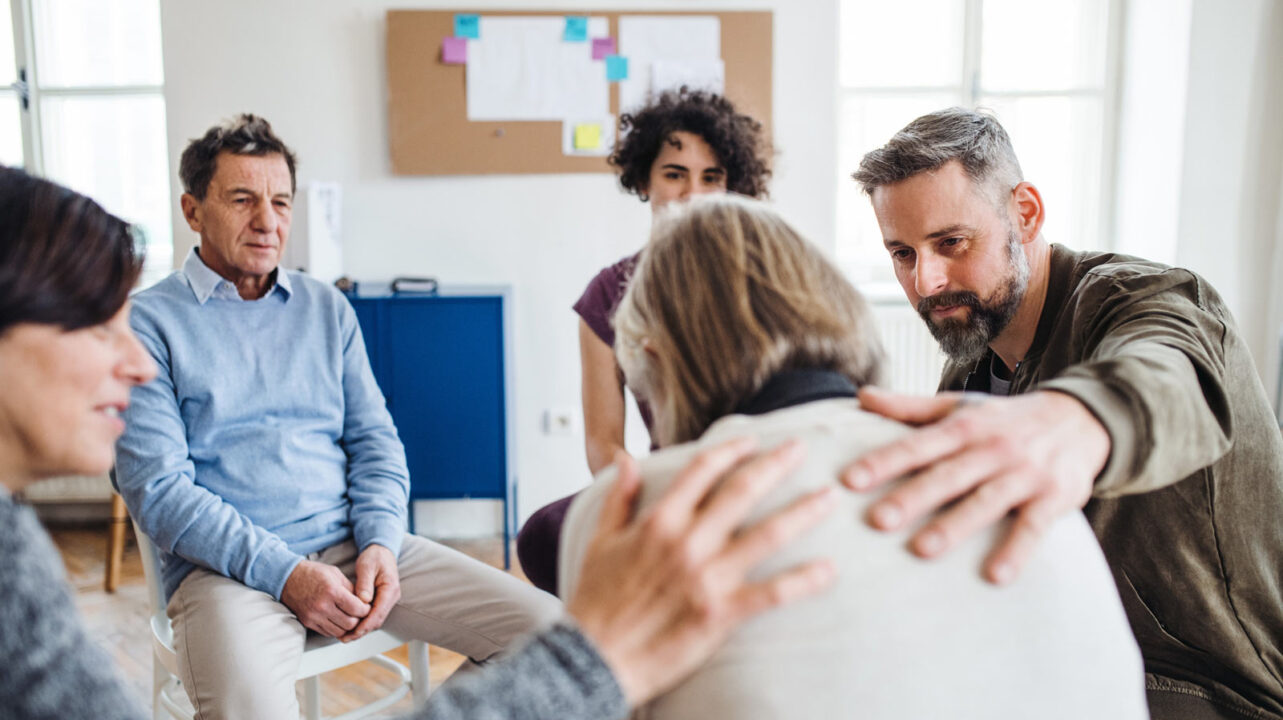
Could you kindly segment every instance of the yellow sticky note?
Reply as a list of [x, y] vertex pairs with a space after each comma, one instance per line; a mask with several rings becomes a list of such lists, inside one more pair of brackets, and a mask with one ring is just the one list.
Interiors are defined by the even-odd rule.
[[602, 131], [600, 123], [585, 123], [583, 124], [577, 124], [574, 129], [574, 148], [578, 150], [587, 150], [600, 148]]

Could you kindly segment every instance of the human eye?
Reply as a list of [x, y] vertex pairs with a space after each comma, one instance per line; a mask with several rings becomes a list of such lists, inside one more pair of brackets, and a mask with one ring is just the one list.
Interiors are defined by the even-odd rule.
[[939, 245], [943, 248], [952, 248], [960, 245], [963, 241], [962, 237], [953, 236], [942, 239]]
[[912, 259], [913, 255], [913, 251], [911, 249], [903, 247], [897, 247], [889, 250], [891, 257], [898, 262], [906, 262]]

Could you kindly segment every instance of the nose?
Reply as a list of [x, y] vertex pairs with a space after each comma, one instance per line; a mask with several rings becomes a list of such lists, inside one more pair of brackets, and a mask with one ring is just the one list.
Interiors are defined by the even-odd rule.
[[152, 357], [144, 347], [132, 330], [127, 330], [121, 341], [121, 355], [116, 370], [117, 377], [131, 386], [144, 384], [152, 380], [157, 375], [157, 366]]
[[261, 233], [272, 233], [276, 231], [278, 220], [276, 213], [270, 201], [264, 200], [256, 204], [253, 220], [253, 229]]
[[707, 182], [702, 179], [691, 182], [692, 187], [690, 191], [692, 195], [701, 195], [719, 192], [725, 189], [716, 183], [711, 182]]
[[919, 253], [916, 260], [915, 271], [915, 289], [919, 297], [923, 298], [932, 296], [947, 288], [947, 274], [945, 270], [945, 265], [943, 260], [929, 253]]
[[688, 200], [693, 194], [698, 194], [696, 181], [689, 177], [687, 177], [680, 181], [680, 190], [678, 198], [683, 201]]

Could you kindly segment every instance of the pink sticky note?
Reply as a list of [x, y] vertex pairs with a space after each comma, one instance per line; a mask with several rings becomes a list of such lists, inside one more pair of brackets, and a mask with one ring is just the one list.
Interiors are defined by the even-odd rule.
[[615, 54], [615, 41], [613, 37], [606, 37], [602, 38], [592, 38], [592, 60], [602, 60], [608, 55]]
[[442, 45], [442, 62], [446, 64], [466, 64], [467, 58], [467, 38], [459, 37], [444, 37]]

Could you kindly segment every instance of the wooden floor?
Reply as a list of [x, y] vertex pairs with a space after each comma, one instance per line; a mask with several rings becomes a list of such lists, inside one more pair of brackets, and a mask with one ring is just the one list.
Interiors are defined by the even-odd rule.
[[[121, 673], [146, 707], [151, 705], [151, 656], [146, 587], [137, 548], [131, 535], [127, 543], [120, 587], [111, 595], [103, 590], [107, 533], [104, 527], [55, 526], [48, 528], [62, 554], [79, 609], [90, 632], [116, 660]], [[335, 716], [379, 697], [393, 686], [390, 673], [365, 662], [322, 676], [323, 714]], [[502, 539], [448, 542], [450, 546], [497, 567], [502, 567]], [[435, 689], [463, 662], [463, 656], [432, 646], [430, 653], [431, 683]], [[408, 696], [380, 717], [389, 717], [408, 711], [413, 706]], [[402, 663], [408, 662], [405, 646], [387, 654]], [[524, 580], [516, 565], [514, 553], [512, 574]]]

